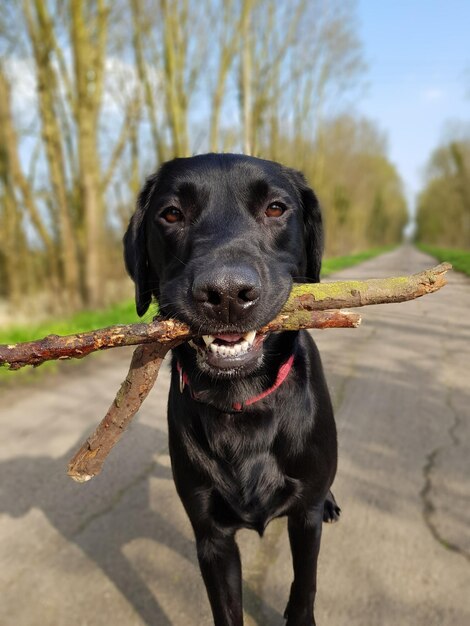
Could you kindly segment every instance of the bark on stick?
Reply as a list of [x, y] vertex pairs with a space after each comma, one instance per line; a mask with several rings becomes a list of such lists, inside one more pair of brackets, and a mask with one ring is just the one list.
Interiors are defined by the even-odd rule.
[[92, 435], [89, 436], [68, 464], [68, 475], [78, 482], [85, 482], [100, 473], [104, 461], [111, 450], [121, 437], [130, 422], [154, 385], [162, 362], [167, 352], [179, 342], [178, 341], [163, 345], [155, 343], [138, 346], [133, 353], [129, 371], [106, 415]]
[[[175, 340], [164, 343], [154, 342], [138, 346], [133, 354], [129, 371], [105, 417], [91, 436], [85, 441], [68, 464], [68, 475], [77, 482], [86, 482], [101, 472], [102, 466], [108, 454], [120, 438], [152, 388], [156, 380], [162, 360], [169, 350], [185, 340], [181, 337]], [[292, 324], [293, 320], [295, 328], [311, 327], [313, 320], [317, 328], [321, 323], [323, 327], [356, 327], [361, 319], [357, 315], [339, 311], [311, 312], [302, 311], [287, 320]], [[282, 316], [264, 327], [264, 331], [287, 328]]]
[[[275, 330], [292, 330], [302, 328], [356, 327], [360, 322], [360, 317], [356, 313], [334, 310], [340, 307], [357, 307], [374, 304], [406, 301], [436, 291], [446, 284], [445, 273], [452, 267], [447, 262], [415, 275], [360, 281], [346, 281], [316, 284], [296, 284], [280, 314], [259, 332], [271, 332]], [[184, 324], [175, 320], [157, 320], [149, 324], [135, 324], [115, 326], [63, 337], [51, 335], [41, 340], [10, 345], [0, 345], [0, 365], [5, 365], [12, 369], [18, 369], [26, 365], [39, 365], [47, 360], [81, 358], [94, 351], [116, 347], [158, 342], [163, 345], [179, 340], [184, 341], [192, 336], [190, 329]]]
[[[128, 374], [106, 415], [91, 437], [87, 439], [69, 463], [68, 473], [76, 482], [85, 482], [99, 474], [107, 456], [119, 439], [155, 383], [161, 363], [167, 351], [186, 339], [183, 333], [177, 338], [165, 343], [152, 343], [139, 346], [134, 353]], [[401, 279], [389, 279], [389, 285], [379, 280], [372, 286], [370, 281], [366, 281], [366, 288], [362, 282], [362, 291], [357, 293], [357, 283], [332, 283], [335, 287], [341, 285], [335, 297], [350, 299], [344, 291], [349, 290], [350, 295], [354, 298], [357, 306], [381, 302], [396, 302], [418, 297], [442, 287], [445, 283], [443, 276], [450, 267], [443, 265], [430, 272], [406, 278], [406, 283]], [[258, 332], [269, 332], [274, 330], [312, 327], [312, 322], [318, 327], [333, 327], [344, 326], [347, 319], [353, 327], [358, 324], [360, 319], [357, 315], [335, 310], [318, 311], [314, 310], [318, 303], [322, 306], [325, 301], [324, 292], [310, 290], [306, 293], [304, 289], [305, 285], [296, 285], [286, 305], [279, 316]]]

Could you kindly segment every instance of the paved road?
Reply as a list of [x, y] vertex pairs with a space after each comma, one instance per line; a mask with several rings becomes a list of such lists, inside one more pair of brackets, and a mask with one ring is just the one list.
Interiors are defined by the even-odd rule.
[[[319, 564], [318, 626], [468, 626], [470, 622], [470, 280], [454, 273], [444, 291], [410, 303], [364, 308], [362, 329], [316, 332], [336, 410], [340, 445], [340, 463], [334, 491], [345, 513], [339, 525], [325, 527]], [[197, 568], [191, 531], [172, 484], [166, 440], [165, 407], [168, 372], [164, 372], [136, 421], [107, 462], [103, 475], [84, 485], [76, 485], [65, 476], [66, 461], [104, 413], [127, 369], [128, 353], [116, 351], [90, 358], [79, 366], [66, 364], [65, 373], [36, 385], [5, 393], [0, 400], [0, 623], [4, 626], [210, 626], [209, 609]], [[263, 541], [247, 530], [239, 534], [244, 565], [246, 621], [247, 625], [280, 626], [290, 581], [290, 564], [284, 520], [272, 522]], [[371, 277], [418, 271], [434, 262], [428, 257], [406, 247], [338, 274], [334, 278]]]

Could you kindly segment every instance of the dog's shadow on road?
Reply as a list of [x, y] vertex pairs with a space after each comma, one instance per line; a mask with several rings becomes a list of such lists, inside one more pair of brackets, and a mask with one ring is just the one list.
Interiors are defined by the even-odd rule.
[[[178, 530], [178, 523], [171, 520], [172, 511], [160, 514], [151, 503], [151, 480], [173, 481], [168, 463], [161, 464], [157, 451], [167, 451], [167, 433], [140, 423], [134, 423], [131, 428], [132, 433], [121, 441], [118, 449], [111, 454], [101, 475], [85, 485], [75, 483], [65, 475], [67, 463], [88, 433], [84, 434], [65, 454], [58, 458], [43, 456], [14, 458], [0, 463], [0, 512], [16, 518], [24, 516], [33, 508], [41, 510], [55, 529], [69, 542], [79, 547], [87, 557], [99, 567], [137, 613], [144, 624], [151, 626], [170, 626], [174, 623], [160, 605], [151, 589], [126, 554], [124, 548], [134, 540], [148, 539], [163, 545], [198, 569], [195, 547], [193, 540]], [[281, 614], [264, 601], [249, 585], [244, 584], [244, 608], [256, 623], [275, 626], [284, 623]], [[185, 598], [184, 589], [175, 589], [175, 597]], [[153, 496], [158, 503], [158, 493]], [[200, 612], [200, 602], [195, 613]]]

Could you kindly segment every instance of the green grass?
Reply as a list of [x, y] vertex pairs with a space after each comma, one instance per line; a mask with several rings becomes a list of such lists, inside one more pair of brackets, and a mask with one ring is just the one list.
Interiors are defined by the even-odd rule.
[[[127, 324], [139, 321], [135, 308], [134, 300], [127, 300], [103, 310], [97, 311], [83, 311], [68, 317], [58, 320], [50, 320], [35, 324], [17, 326], [13, 325], [6, 328], [0, 328], [0, 344], [11, 344], [39, 339], [49, 334], [68, 335], [83, 332], [116, 324]], [[38, 369], [27, 367], [13, 372], [4, 367], [0, 367], [0, 384], [13, 384], [20, 381], [24, 382], [37, 377], [44, 372], [51, 372], [58, 369], [58, 361], [50, 361], [45, 363]], [[151, 319], [152, 315], [147, 315], [146, 319]], [[77, 363], [78, 361], [73, 360], [69, 363]]]
[[[35, 324], [12, 326], [0, 329], [0, 344], [11, 344], [39, 339], [49, 334], [68, 335], [118, 324], [127, 324], [139, 321], [133, 300], [127, 300], [101, 311], [83, 311], [72, 316], [58, 320], [50, 320]], [[392, 247], [376, 248], [356, 254], [323, 260], [322, 271], [322, 276], [326, 276], [332, 273], [352, 266], [372, 258], [392, 249]], [[50, 372], [58, 368], [57, 360], [43, 363], [39, 369], [35, 370], [29, 367], [12, 372], [6, 368], [0, 367], [0, 384], [18, 381], [25, 381], [28, 377], [35, 376], [45, 371]], [[145, 316], [145, 321], [149, 321], [157, 311]]]
[[33, 324], [26, 326], [10, 326], [0, 330], [0, 343], [14, 343], [28, 341], [41, 338], [49, 334], [68, 335], [83, 332], [97, 328], [109, 326], [115, 324], [126, 324], [138, 321], [133, 300], [129, 300], [100, 311], [82, 311], [70, 317], [58, 320], [53, 320], [45, 321], [35, 325]]
[[348, 268], [375, 257], [391, 250], [396, 246], [385, 246], [368, 250], [355, 254], [325, 259], [322, 264], [322, 269], [321, 276], [324, 277], [332, 273]]
[[422, 251], [436, 258], [441, 262], [446, 261], [453, 265], [453, 269], [464, 273], [470, 277], [470, 251], [438, 247], [425, 244], [417, 244], [417, 247]]

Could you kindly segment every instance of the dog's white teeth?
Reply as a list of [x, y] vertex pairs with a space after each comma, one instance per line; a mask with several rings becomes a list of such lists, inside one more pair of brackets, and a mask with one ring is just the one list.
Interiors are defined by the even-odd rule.
[[202, 338], [207, 349], [209, 349], [212, 354], [216, 354], [222, 357], [234, 357], [248, 352], [252, 346], [256, 336], [256, 331], [251, 331], [244, 334], [237, 342], [220, 344], [216, 341], [216, 337], [211, 335], [203, 335]]
[[202, 338], [206, 345], [207, 346], [209, 347], [215, 341], [215, 337], [211, 335], [202, 335]]
[[245, 341], [248, 342], [248, 343], [250, 347], [253, 343], [256, 336], [256, 331], [248, 331], [244, 336]]

